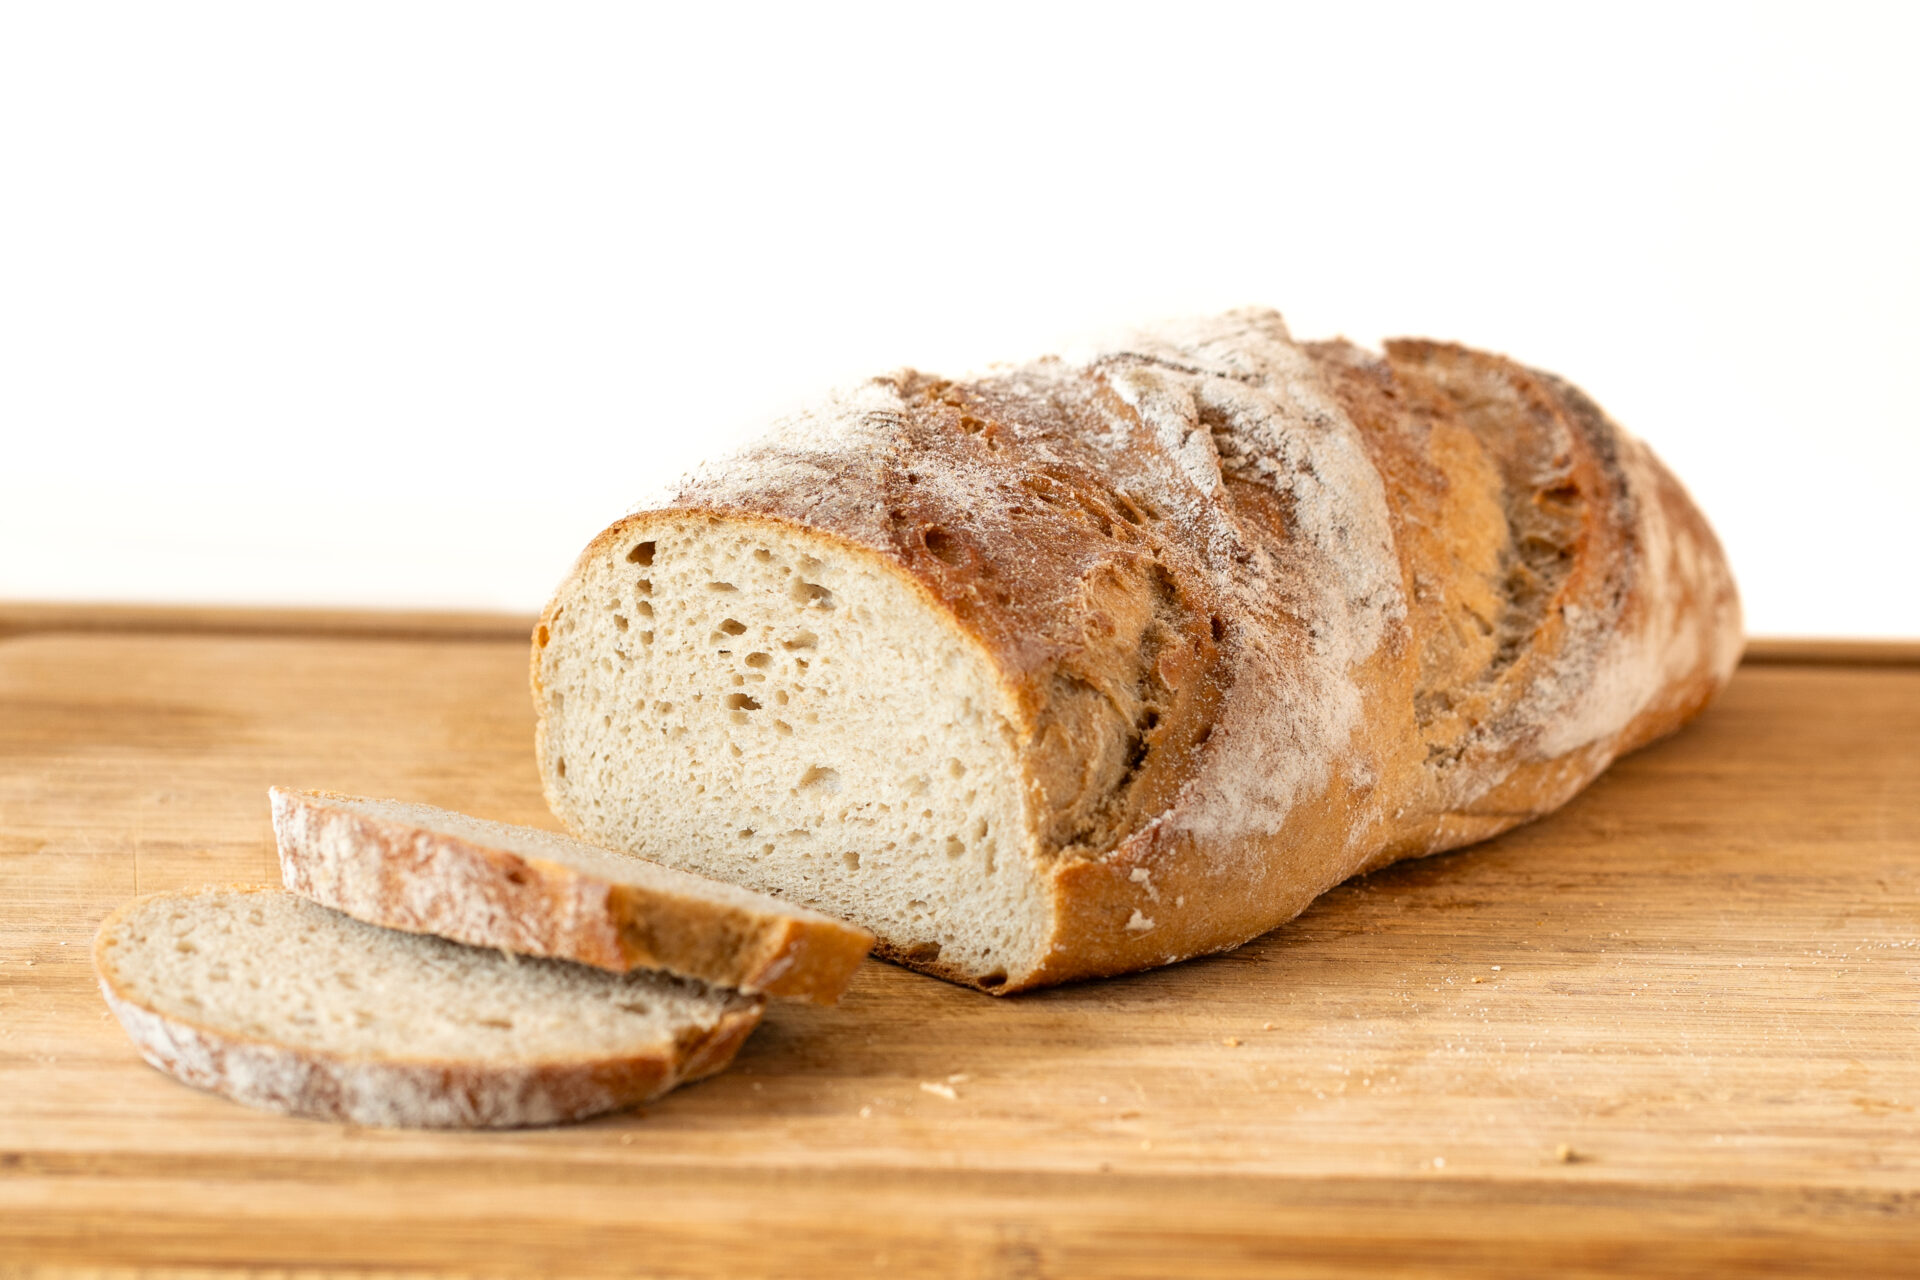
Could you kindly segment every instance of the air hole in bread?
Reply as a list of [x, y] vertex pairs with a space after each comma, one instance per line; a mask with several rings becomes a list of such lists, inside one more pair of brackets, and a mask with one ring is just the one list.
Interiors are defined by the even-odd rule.
[[657, 543], [653, 541], [646, 541], [638, 544], [629, 551], [626, 558], [629, 562], [643, 566], [650, 566], [653, 562]]
[[536, 633], [536, 642], [539, 647], [546, 648], [550, 642], [551, 637], [548, 627], [543, 624], [538, 627]]
[[797, 579], [792, 589], [792, 597], [804, 606], [829, 610], [834, 608], [833, 594], [830, 589], [822, 585], [802, 579]]
[[951, 534], [938, 526], [928, 526], [922, 531], [921, 540], [927, 551], [945, 564], [958, 565], [965, 559], [964, 554]]
[[814, 632], [804, 630], [795, 634], [793, 638], [782, 642], [782, 648], [789, 650], [812, 650], [817, 646], [818, 638]]
[[815, 765], [808, 768], [800, 778], [798, 785], [801, 789], [816, 789], [829, 793], [839, 792], [841, 780], [838, 770], [825, 766]]
[[738, 636], [744, 634], [747, 629], [745, 625], [732, 618], [726, 618], [719, 625], [719, 631], [729, 636]]
[[629, 630], [629, 620], [621, 614], [615, 613], [613, 618], [617, 629], [623, 632]]
[[725, 581], [711, 581], [707, 583], [707, 590], [719, 593], [735, 593], [739, 590], [733, 583]]
[[732, 710], [742, 710], [751, 711], [761, 709], [762, 705], [759, 701], [744, 693], [734, 693], [727, 696], [725, 705]]
[[772, 661], [770, 653], [764, 652], [755, 652], [749, 654], [744, 660], [746, 665], [751, 668], [762, 669], [769, 667]]

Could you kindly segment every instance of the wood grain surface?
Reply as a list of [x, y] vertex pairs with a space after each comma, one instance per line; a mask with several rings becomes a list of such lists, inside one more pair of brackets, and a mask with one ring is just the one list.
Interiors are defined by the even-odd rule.
[[1492, 842], [1343, 885], [1296, 922], [1233, 953], [1150, 974], [1001, 1001], [875, 963], [838, 1009], [777, 1006], [730, 1072], [634, 1113], [570, 1129], [472, 1135], [371, 1131], [256, 1113], [179, 1085], [142, 1064], [96, 995], [86, 949], [99, 918], [137, 892], [274, 877], [265, 789], [272, 783], [391, 795], [549, 827], [531, 756], [525, 642], [480, 628], [254, 625], [232, 614], [137, 631], [44, 618], [0, 642], [0, 1275], [444, 1274], [1166, 1276], [1914, 1273], [1920, 1251], [1920, 651], [1866, 665], [1785, 659], [1744, 667], [1723, 701], [1687, 733], [1625, 760], [1559, 814]]

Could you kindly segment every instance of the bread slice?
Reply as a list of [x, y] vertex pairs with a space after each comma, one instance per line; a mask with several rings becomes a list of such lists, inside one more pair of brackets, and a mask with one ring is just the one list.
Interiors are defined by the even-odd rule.
[[427, 936], [376, 928], [277, 889], [228, 888], [142, 897], [108, 916], [97, 933], [93, 955], [105, 1000], [149, 1063], [183, 1081], [253, 1106], [371, 1126], [445, 1128], [515, 1127], [565, 1122], [636, 1104], [723, 1069], [762, 1016], [763, 1000], [656, 973], [620, 975], [558, 961], [524, 959]]
[[524, 954], [561, 958], [617, 972], [655, 968], [748, 992], [834, 1004], [875, 941], [868, 931], [787, 902], [545, 831], [479, 819], [421, 804], [274, 788], [270, 793], [284, 885], [298, 894], [371, 923]]

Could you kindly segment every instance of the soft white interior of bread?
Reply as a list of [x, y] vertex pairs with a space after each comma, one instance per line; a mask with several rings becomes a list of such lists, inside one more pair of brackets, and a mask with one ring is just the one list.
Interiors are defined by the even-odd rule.
[[693, 897], [776, 916], [824, 920], [818, 913], [771, 896], [673, 868], [626, 853], [593, 845], [558, 833], [482, 819], [418, 803], [329, 796], [305, 800], [311, 804], [355, 813], [381, 822], [394, 823], [457, 838], [477, 846], [504, 851], [526, 859], [552, 862], [607, 882]]
[[672, 1049], [682, 1037], [707, 1031], [732, 1007], [751, 1007], [752, 1001], [721, 989], [648, 971], [620, 975], [559, 961], [513, 957], [432, 937], [376, 928], [279, 890], [157, 895], [119, 919], [100, 943], [100, 955], [122, 995], [160, 1015], [189, 1021], [218, 1032], [356, 1059], [524, 1064], [624, 1057]]
[[689, 514], [656, 518], [595, 554], [563, 588], [540, 654], [545, 720], [541, 763], [557, 812], [586, 838], [817, 907], [870, 928], [887, 944], [991, 985], [1024, 975], [1039, 962], [1051, 933], [1050, 894], [1041, 883], [1011, 728], [986, 654], [881, 560], [804, 530]]

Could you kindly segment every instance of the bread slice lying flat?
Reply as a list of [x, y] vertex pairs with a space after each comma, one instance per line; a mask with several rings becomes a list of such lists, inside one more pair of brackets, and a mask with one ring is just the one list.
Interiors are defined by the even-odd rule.
[[566, 959], [617, 972], [652, 967], [748, 992], [835, 1003], [874, 942], [872, 933], [815, 911], [554, 833], [474, 818], [425, 805], [274, 788], [270, 795], [284, 883], [293, 892], [371, 923], [526, 954]]
[[372, 1126], [451, 1128], [509, 1127], [558, 1123], [636, 1104], [723, 1069], [762, 1016], [762, 1000], [654, 972], [619, 975], [557, 961], [528, 959], [368, 925], [277, 889], [223, 889], [142, 897], [109, 916], [96, 935], [94, 960], [106, 1001], [148, 1062], [184, 1082], [254, 1106]]

